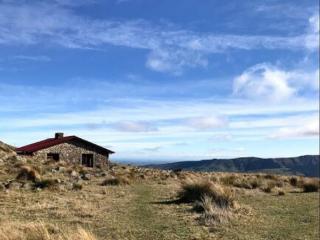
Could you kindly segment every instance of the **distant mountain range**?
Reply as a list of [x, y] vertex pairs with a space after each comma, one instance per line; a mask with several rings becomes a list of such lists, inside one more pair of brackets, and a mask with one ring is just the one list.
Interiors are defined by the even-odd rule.
[[319, 177], [319, 155], [305, 155], [305, 156], [282, 158], [265, 158], [249, 157], [245, 157], [230, 159], [216, 159], [196, 161], [186, 161], [162, 164], [147, 165], [147, 167], [154, 168], [172, 170], [202, 171], [233, 172], [258, 172], [280, 174], [300, 175], [312, 177]]

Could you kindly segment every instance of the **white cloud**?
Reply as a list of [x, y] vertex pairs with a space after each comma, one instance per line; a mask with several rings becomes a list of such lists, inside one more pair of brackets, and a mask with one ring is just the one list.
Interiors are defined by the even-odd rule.
[[[101, 145], [113, 145], [118, 157], [130, 157], [129, 151], [141, 151], [145, 148], [155, 148], [159, 146], [165, 146], [157, 151], [149, 152], [148, 157], [166, 158], [186, 154], [190, 157], [194, 154], [194, 159], [201, 159], [210, 147], [225, 148], [233, 148], [245, 142], [245, 147], [252, 146], [249, 142], [261, 142], [273, 132], [280, 128], [295, 128], [295, 124], [307, 122], [318, 113], [318, 102], [313, 99], [293, 99], [289, 102], [279, 104], [237, 99], [219, 99], [215, 98], [203, 99], [184, 99], [180, 100], [168, 99], [159, 99], [155, 100], [134, 98], [122, 99], [108, 98], [105, 91], [97, 91], [97, 89], [106, 89], [100, 85], [91, 83], [91, 88], [96, 104], [90, 105], [90, 109], [76, 107], [64, 108], [66, 101], [70, 101], [70, 96], [74, 97], [73, 103], [80, 105], [88, 100], [82, 98], [88, 90], [74, 86], [71, 93], [69, 87], [47, 88], [19, 86], [4, 86], [2, 91], [0, 86], [0, 116], [0, 139], [17, 146], [27, 144], [51, 136], [54, 131], [62, 131], [69, 135], [77, 135]], [[191, 142], [190, 146], [170, 147], [169, 144], [187, 141]], [[190, 148], [196, 149], [192, 153], [188, 152]], [[32, 100], [28, 95], [32, 92]], [[232, 136], [231, 142], [228, 135]], [[212, 139], [213, 135], [218, 138]], [[224, 142], [226, 146], [221, 146]]]
[[146, 132], [157, 131], [157, 128], [153, 126], [149, 123], [145, 122], [129, 121], [123, 121], [116, 123], [113, 125], [116, 130], [126, 132]]
[[302, 123], [300, 126], [288, 127], [281, 128], [277, 131], [269, 136], [271, 138], [281, 139], [284, 138], [297, 138], [314, 137], [318, 137], [319, 139], [319, 118], [317, 118], [313, 120], [308, 122]]
[[235, 148], [214, 148], [210, 149], [208, 153], [206, 153], [207, 158], [228, 158], [237, 157], [241, 157], [245, 156], [246, 152], [246, 149], [242, 147], [237, 147]]
[[315, 14], [309, 18], [309, 30], [305, 38], [305, 43], [307, 47], [308, 48], [312, 50], [316, 49], [319, 50], [319, 13]]
[[228, 125], [228, 122], [226, 118], [221, 116], [207, 116], [205, 117], [197, 117], [191, 118], [186, 121], [186, 124], [191, 127], [196, 129], [200, 129], [204, 130], [209, 129], [214, 129], [218, 128], [225, 127]]
[[[93, 124], [91, 126], [96, 126], [111, 124], [123, 121], [125, 119], [131, 122], [140, 122], [167, 121], [171, 119], [185, 119], [184, 124], [189, 123], [191, 119], [197, 119], [198, 123], [205, 123], [209, 121], [212, 126], [217, 125], [217, 123], [225, 123], [225, 119], [218, 116], [218, 121], [214, 115], [212, 120], [199, 120], [199, 116], [202, 116], [211, 118], [213, 113], [218, 113], [222, 116], [243, 116], [253, 114], [275, 115], [280, 114], [297, 113], [305, 111], [318, 111], [318, 104], [317, 100], [307, 98], [293, 99], [289, 102], [278, 103], [235, 99], [225, 99], [208, 98], [204, 99], [158, 100], [148, 98], [144, 99], [136, 96], [129, 96], [128, 99], [120, 99], [117, 97], [110, 98], [109, 93], [105, 91], [106, 87], [91, 81], [91, 94], [88, 99], [83, 97], [88, 93], [87, 89], [74, 85], [71, 89], [68, 86], [48, 87], [16, 86], [4, 84], [0, 84], [0, 114], [10, 113], [10, 119], [3, 117], [0, 120], [0, 126], [7, 130], [36, 127], [57, 126], [72, 126]], [[81, 106], [89, 101], [92, 105], [91, 110], [83, 110]], [[228, 126], [232, 126], [235, 124], [231, 121]], [[20, 118], [22, 113], [25, 114], [23, 119]], [[30, 98], [30, 92], [32, 92], [32, 98]], [[94, 98], [94, 102], [90, 101]]]
[[[319, 49], [315, 44], [317, 34], [313, 33], [303, 33], [299, 35], [291, 37], [279, 36], [258, 36], [225, 34], [199, 33], [161, 25], [157, 26], [142, 20], [136, 21], [126, 21], [100, 20], [85, 18], [75, 14], [71, 8], [65, 8], [60, 5], [55, 4], [51, 5], [47, 2], [39, 3], [31, 4], [1, 4], [0, 19], [0, 44], [9, 45], [19, 45], [42, 44], [42, 43], [59, 45], [68, 48], [84, 48], [88, 49], [92, 48], [99, 49], [103, 48], [105, 44], [119, 46], [149, 50], [146, 65], [153, 70], [178, 74], [186, 67], [206, 66], [208, 54], [218, 53], [231, 49], [241, 49], [245, 50], [258, 49], [277, 49], [304, 50], [307, 48], [313, 50]], [[60, 2], [70, 5], [71, 1], [64, 1], [60, 0]], [[312, 17], [309, 22], [312, 24], [317, 21]], [[312, 29], [317, 30], [316, 26]]]
[[151, 52], [148, 57], [146, 64], [150, 69], [161, 72], [172, 72], [178, 75], [182, 72], [184, 67], [196, 67], [201, 66], [205, 67], [208, 63], [206, 58], [201, 54], [195, 51], [181, 50], [172, 50], [158, 49]]
[[303, 92], [304, 91], [319, 91], [319, 69], [314, 69], [316, 70], [311, 69], [313, 70], [298, 70], [289, 72], [290, 76], [290, 84], [297, 89], [297, 91]]
[[295, 92], [295, 89], [290, 86], [288, 82], [290, 75], [286, 72], [265, 64], [260, 64], [250, 68], [243, 73], [239, 76], [235, 78], [234, 83], [234, 93], [237, 95], [243, 96], [251, 98], [264, 98], [274, 101], [282, 100], [290, 98]]
[[209, 138], [209, 140], [214, 141], [230, 141], [235, 137], [232, 134], [228, 133], [217, 133], [215, 134]]
[[163, 146], [154, 146], [156, 147], [143, 148], [143, 151], [146, 152], [150, 153], [151, 152], [155, 152], [159, 151], [162, 147]]
[[253, 66], [245, 71], [239, 76], [234, 79], [233, 93], [238, 96], [246, 97], [256, 99], [273, 101], [277, 102], [278, 101], [287, 100], [293, 97], [306, 92], [315, 91], [319, 90], [319, 86], [318, 79], [319, 69], [313, 70], [312, 71], [300, 70], [287, 71], [266, 63]]
[[319, 14], [317, 14], [319, 13], [315, 14], [309, 18], [309, 22], [311, 30], [311, 32], [315, 33], [319, 33], [320, 26], [319, 21]]
[[[236, 121], [239, 123], [232, 126], [235, 127], [243, 128], [248, 127], [278, 127], [291, 126], [295, 126], [295, 124], [300, 123], [305, 121], [309, 121], [313, 119], [318, 116], [316, 108], [314, 111], [310, 111], [306, 109], [305, 111], [298, 112], [294, 114], [292, 114], [293, 112], [289, 113], [289, 112], [281, 114], [281, 113], [274, 116], [270, 117], [270, 115], [266, 115], [266, 117], [262, 117], [257, 119], [253, 118], [246, 119], [246, 118]], [[299, 101], [297, 101], [293, 100], [291, 103], [297, 104], [297, 106]], [[250, 125], [251, 126], [246, 126], [246, 125]]]
[[25, 61], [33, 61], [46, 62], [51, 61], [51, 58], [47, 56], [40, 55], [38, 56], [22, 55], [15, 55], [17, 56], [13, 56], [12, 59], [20, 60]]

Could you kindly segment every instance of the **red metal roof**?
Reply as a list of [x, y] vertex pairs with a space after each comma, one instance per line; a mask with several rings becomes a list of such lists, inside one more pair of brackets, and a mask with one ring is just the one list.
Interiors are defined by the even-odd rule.
[[65, 136], [67, 137], [55, 138], [50, 138], [37, 142], [18, 148], [16, 148], [16, 151], [22, 153], [32, 153], [49, 147], [74, 140], [86, 143], [93, 146], [101, 151], [106, 152], [111, 154], [115, 152], [95, 144], [91, 142], [85, 140], [76, 136]]

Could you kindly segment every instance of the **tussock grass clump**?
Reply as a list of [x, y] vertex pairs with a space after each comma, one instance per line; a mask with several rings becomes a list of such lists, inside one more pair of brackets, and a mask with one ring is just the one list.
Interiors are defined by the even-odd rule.
[[277, 180], [278, 178], [278, 176], [276, 175], [271, 174], [267, 174], [263, 177], [266, 179], [273, 180]]
[[56, 230], [49, 227], [42, 223], [28, 223], [24, 224], [18, 223], [11, 223], [3, 225], [0, 226], [0, 239], [3, 240], [96, 240], [93, 234], [90, 233], [79, 227], [74, 231], [64, 231], [60, 229]]
[[265, 193], [271, 193], [272, 192], [272, 188], [268, 187], [266, 187], [262, 189]]
[[252, 179], [250, 182], [250, 186], [251, 184], [252, 189], [254, 189], [258, 188], [262, 186], [262, 181], [260, 179], [254, 178], [256, 179]]
[[317, 180], [310, 180], [306, 181], [301, 183], [304, 193], [305, 192], [317, 192], [319, 189], [319, 181]]
[[241, 188], [250, 189], [252, 188], [250, 184], [248, 183], [249, 182], [243, 179], [237, 179], [233, 184], [234, 187]]
[[254, 189], [258, 188], [262, 185], [262, 181], [259, 179], [255, 177], [253, 178], [238, 178], [233, 184], [233, 186], [240, 188], [250, 189]]
[[127, 178], [123, 176], [118, 176], [116, 177], [109, 177], [104, 180], [101, 184], [103, 186], [111, 185], [115, 186], [120, 185], [128, 185], [130, 184], [130, 180]]
[[298, 179], [295, 177], [291, 177], [289, 180], [290, 185], [291, 185], [295, 187], [298, 185]]
[[55, 179], [45, 179], [35, 182], [34, 187], [37, 188], [44, 189], [46, 188], [52, 190], [57, 190], [59, 186], [59, 180]]
[[227, 175], [229, 176], [225, 176], [220, 178], [220, 182], [224, 184], [225, 185], [234, 185], [237, 180], [236, 176], [234, 175]]
[[213, 201], [212, 197], [205, 195], [200, 199], [202, 200], [198, 203], [198, 207], [202, 209], [203, 210], [203, 214], [199, 217], [200, 224], [207, 226], [213, 226], [219, 224], [226, 223], [229, 219], [231, 215], [230, 211], [229, 210], [225, 208], [221, 208], [216, 206], [214, 201]]
[[87, 167], [81, 166], [80, 165], [78, 172], [80, 175], [85, 175], [90, 173], [90, 171]]
[[222, 208], [226, 208], [233, 207], [235, 202], [234, 199], [234, 193], [228, 188], [220, 186], [222, 185], [215, 184], [209, 181], [205, 181], [201, 180], [203, 181], [196, 181], [198, 182], [191, 181], [186, 183], [182, 185], [182, 190], [178, 193], [179, 201], [189, 203], [199, 201], [205, 196], [207, 196], [211, 198], [218, 207]]
[[27, 180], [35, 182], [41, 180], [41, 177], [38, 171], [32, 167], [30, 166], [24, 165], [20, 167], [20, 169], [19, 173], [16, 178], [16, 179], [21, 180]]
[[173, 172], [173, 173], [177, 174], [183, 171], [182, 170], [181, 168], [177, 168], [172, 170]]
[[276, 180], [275, 183], [275, 187], [276, 185], [279, 189], [280, 188], [284, 187], [284, 181], [280, 180]]
[[264, 186], [260, 189], [266, 193], [271, 193], [272, 191], [276, 186], [275, 182], [274, 181], [270, 181], [266, 183], [266, 186]]
[[77, 182], [75, 183], [73, 183], [72, 188], [74, 190], [82, 190], [83, 186], [81, 183]]
[[210, 176], [210, 179], [209, 177], [210, 181], [215, 182], [219, 182], [219, 178], [216, 176]]

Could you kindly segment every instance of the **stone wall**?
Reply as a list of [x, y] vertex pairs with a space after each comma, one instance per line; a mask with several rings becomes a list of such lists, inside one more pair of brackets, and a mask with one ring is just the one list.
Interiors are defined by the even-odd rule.
[[35, 152], [33, 158], [35, 158], [41, 160], [46, 160], [47, 158], [47, 154], [50, 153], [59, 153], [59, 154], [60, 161], [65, 161], [74, 164], [81, 164], [82, 156], [82, 154], [93, 154], [93, 165], [96, 166], [106, 166], [108, 163], [108, 158], [109, 158], [108, 154], [106, 155], [102, 154], [99, 150], [95, 149], [94, 146], [89, 145], [75, 141], [71, 141], [67, 143], [63, 143]]

